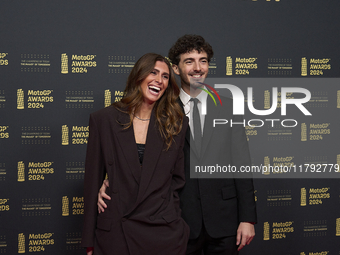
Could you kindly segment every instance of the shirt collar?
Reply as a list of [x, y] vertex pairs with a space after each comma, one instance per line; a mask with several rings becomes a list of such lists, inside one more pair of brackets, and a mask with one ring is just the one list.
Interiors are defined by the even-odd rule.
[[[181, 88], [179, 97], [182, 102], [184, 106], [188, 104], [191, 98], [190, 95], [189, 95]], [[202, 93], [202, 92], [196, 97], [201, 103], [206, 102], [208, 93]], [[204, 88], [205, 90], [205, 87]]]

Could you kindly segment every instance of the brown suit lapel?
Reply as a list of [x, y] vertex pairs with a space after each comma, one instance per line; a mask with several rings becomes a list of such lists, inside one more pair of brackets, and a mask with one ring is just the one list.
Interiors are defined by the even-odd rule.
[[140, 182], [139, 190], [139, 194], [137, 200], [138, 201], [141, 199], [149, 185], [150, 185], [150, 181], [157, 166], [158, 159], [160, 155], [164, 148], [163, 147], [164, 143], [163, 139], [160, 134], [156, 122], [155, 114], [152, 113], [149, 124], [147, 136], [145, 149], [142, 167], [142, 172]]
[[[158, 159], [163, 149], [164, 142], [159, 132], [157, 127], [154, 113], [152, 113], [148, 129], [145, 150], [144, 154], [142, 168], [140, 165], [138, 157], [138, 152], [134, 136], [133, 128], [132, 125], [129, 129], [118, 131], [118, 139], [124, 154], [127, 163], [136, 181], [139, 185], [139, 189], [137, 198], [134, 205], [127, 211], [125, 215], [130, 214], [143, 199], [143, 196], [150, 184], [154, 171], [156, 170]], [[118, 120], [121, 123], [127, 123], [129, 120], [129, 115], [122, 113]]]
[[132, 125], [131, 127], [127, 129], [123, 129], [124, 125], [121, 124], [123, 124], [129, 123], [130, 119], [129, 120], [129, 115], [122, 112], [120, 112], [118, 117], [117, 120], [121, 127], [117, 133], [117, 138], [120, 144], [120, 148], [121, 148], [125, 157], [125, 161], [126, 161], [133, 175], [136, 182], [138, 183], [140, 182], [141, 172], [141, 168], [139, 162], [138, 152]]

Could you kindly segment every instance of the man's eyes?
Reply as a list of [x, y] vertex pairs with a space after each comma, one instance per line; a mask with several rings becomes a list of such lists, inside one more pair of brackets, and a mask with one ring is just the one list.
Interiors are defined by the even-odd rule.
[[[209, 62], [206, 60], [201, 60], [200, 62], [205, 64]], [[186, 61], [185, 64], [191, 64], [194, 62], [192, 61]]]

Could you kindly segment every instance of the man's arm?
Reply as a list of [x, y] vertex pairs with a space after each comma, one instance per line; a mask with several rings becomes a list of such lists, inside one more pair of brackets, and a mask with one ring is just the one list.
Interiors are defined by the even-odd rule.
[[110, 196], [106, 194], [106, 190], [109, 186], [109, 180], [107, 179], [105, 179], [99, 191], [98, 196], [97, 207], [98, 205], [98, 212], [100, 213], [105, 211], [105, 208], [107, 208], [107, 206], [103, 199], [111, 200], [111, 198]]
[[238, 251], [242, 249], [245, 245], [249, 245], [250, 243], [253, 239], [255, 235], [255, 231], [254, 224], [250, 222], [241, 222], [239, 225], [237, 232], [237, 240], [236, 245], [238, 245]]
[[[239, 220], [241, 221], [237, 230], [237, 238], [236, 245], [238, 245], [238, 250], [240, 250], [247, 244], [248, 246], [253, 239], [255, 235], [255, 230], [254, 225], [257, 221], [256, 209], [256, 205], [254, 195], [254, 188], [253, 184], [252, 175], [248, 173], [243, 173], [236, 177], [235, 182], [237, 191], [238, 199], [238, 208]], [[238, 170], [242, 166], [251, 165], [249, 149], [244, 127], [241, 125], [237, 125], [232, 128], [233, 136], [232, 143], [233, 164], [237, 166]], [[236, 122], [242, 122], [244, 117], [234, 115], [232, 119]]]

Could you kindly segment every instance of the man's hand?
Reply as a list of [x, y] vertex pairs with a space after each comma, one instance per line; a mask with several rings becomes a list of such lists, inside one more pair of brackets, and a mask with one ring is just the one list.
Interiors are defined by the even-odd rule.
[[248, 246], [253, 239], [255, 235], [255, 231], [254, 224], [247, 222], [241, 222], [239, 225], [237, 232], [237, 240], [236, 245], [238, 245], [238, 251], [242, 249], [247, 243]]
[[111, 200], [111, 197], [105, 193], [107, 187], [109, 187], [109, 180], [105, 179], [103, 182], [103, 184], [100, 189], [98, 195], [98, 203], [97, 201], [98, 211], [99, 213], [104, 212], [105, 208], [107, 208], [107, 206], [103, 199]]
[[94, 247], [87, 247], [86, 249], [87, 255], [93, 255], [93, 253]]

